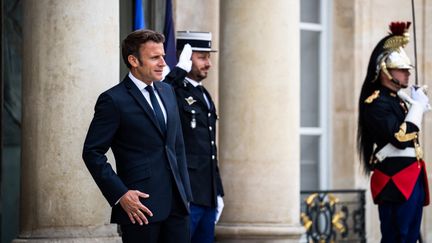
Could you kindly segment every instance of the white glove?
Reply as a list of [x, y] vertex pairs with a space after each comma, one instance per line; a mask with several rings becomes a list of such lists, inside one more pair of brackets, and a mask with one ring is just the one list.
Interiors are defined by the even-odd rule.
[[217, 224], [217, 222], [218, 222], [224, 207], [224, 206], [223, 198], [222, 197], [218, 195], [217, 198], [217, 202], [216, 215], [215, 224]]
[[429, 99], [425, 93], [423, 88], [419, 87], [420, 88], [416, 88], [412, 86], [411, 89], [411, 96], [414, 101], [420, 103], [425, 111], [427, 111], [430, 109], [429, 100]]
[[411, 87], [411, 106], [405, 119], [405, 121], [408, 121], [414, 124], [420, 129], [421, 129], [422, 122], [423, 118], [423, 113], [429, 110], [430, 110], [429, 99], [425, 94], [422, 88], [419, 88]]
[[185, 45], [179, 57], [179, 61], [176, 66], [186, 71], [186, 72], [190, 72], [192, 65], [191, 57], [192, 55], [192, 49], [190, 45], [191, 44], [185, 44]]
[[410, 96], [401, 89], [397, 92], [397, 95], [403, 100], [409, 103], [410, 104], [412, 104], [414, 101]]

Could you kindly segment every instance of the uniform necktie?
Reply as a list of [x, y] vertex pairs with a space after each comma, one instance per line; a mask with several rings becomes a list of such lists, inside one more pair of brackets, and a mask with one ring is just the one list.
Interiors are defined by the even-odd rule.
[[201, 85], [197, 85], [199, 86], [196, 86], [199, 90], [202, 96], [202, 97], [206, 103], [208, 109], [210, 109], [210, 104], [206, 96], [204, 91], [204, 87]]
[[166, 130], [165, 120], [160, 106], [155, 94], [152, 86], [148, 85], [145, 89], [149, 92], [150, 96], [150, 98], [154, 113], [157, 120], [160, 128], [163, 133], [165, 134]]

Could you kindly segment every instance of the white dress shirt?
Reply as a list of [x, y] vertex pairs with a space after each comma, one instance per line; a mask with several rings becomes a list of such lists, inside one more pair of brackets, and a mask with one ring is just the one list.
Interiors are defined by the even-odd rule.
[[[142, 81], [141, 81], [132, 75], [130, 71], [128, 75], [128, 76], [138, 88], [141, 92], [153, 110], [152, 102], [151, 104], [150, 96], [149, 92], [145, 89], [148, 85]], [[161, 99], [157, 91], [154, 92], [162, 111], [164, 118], [166, 124], [167, 118], [167, 116], [165, 108]], [[153, 83], [149, 86], [152, 86], [154, 89]]]

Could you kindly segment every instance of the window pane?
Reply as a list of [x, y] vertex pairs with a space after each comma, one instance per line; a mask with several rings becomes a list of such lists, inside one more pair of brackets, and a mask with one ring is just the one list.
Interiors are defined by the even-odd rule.
[[301, 190], [319, 190], [319, 168], [318, 163], [319, 165], [319, 136], [307, 136], [303, 135], [300, 140], [301, 144], [301, 186], [300, 184]]
[[301, 6], [300, 4], [301, 12], [301, 22], [316, 23], [320, 23], [320, 0], [301, 0]]
[[320, 101], [319, 91], [320, 87], [319, 83], [319, 63], [320, 55], [319, 51], [320, 36], [320, 32], [306, 31], [301, 31], [301, 127], [316, 127], [320, 126], [319, 121], [319, 99]]

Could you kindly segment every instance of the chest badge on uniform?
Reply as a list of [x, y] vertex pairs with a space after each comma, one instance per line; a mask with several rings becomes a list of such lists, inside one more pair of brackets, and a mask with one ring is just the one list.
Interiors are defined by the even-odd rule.
[[189, 98], [185, 98], [186, 102], [190, 105], [191, 105], [197, 101], [195, 100], [194, 99], [192, 96], [187, 97]]

